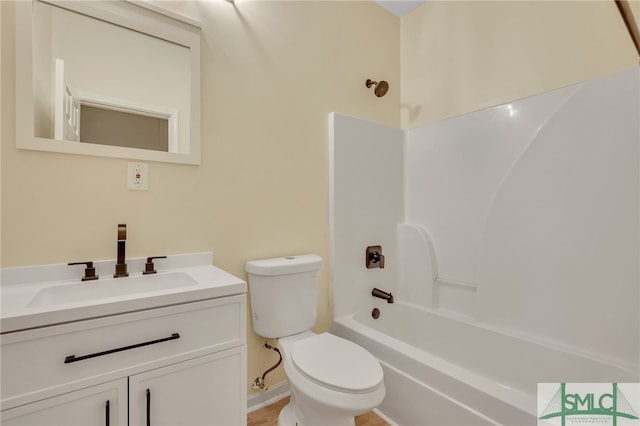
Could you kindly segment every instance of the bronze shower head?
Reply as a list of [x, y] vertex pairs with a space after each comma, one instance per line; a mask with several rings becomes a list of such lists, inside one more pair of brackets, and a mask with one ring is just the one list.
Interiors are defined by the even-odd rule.
[[388, 91], [389, 85], [386, 81], [381, 81], [377, 82], [370, 79], [367, 79], [365, 84], [367, 88], [369, 88], [373, 85], [376, 86], [374, 90], [374, 92], [377, 97], [381, 97], [385, 95]]

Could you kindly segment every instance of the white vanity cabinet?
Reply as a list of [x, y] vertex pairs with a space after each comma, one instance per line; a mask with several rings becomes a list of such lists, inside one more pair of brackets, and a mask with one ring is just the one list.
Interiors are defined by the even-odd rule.
[[1, 425], [173, 425], [240, 425], [246, 423], [246, 298], [244, 294], [146, 310], [4, 334], [2, 338], [1, 381], [2, 410], [0, 420]]
[[113, 426], [127, 426], [127, 379], [118, 380], [67, 393], [3, 411], [0, 423], [4, 426], [94, 426], [108, 425]]
[[227, 426], [244, 424], [246, 420], [243, 413], [238, 410], [238, 394], [244, 391], [244, 383], [239, 383], [237, 373], [245, 363], [243, 352], [236, 348], [142, 373], [129, 378], [129, 426], [139, 426], [214, 425]]

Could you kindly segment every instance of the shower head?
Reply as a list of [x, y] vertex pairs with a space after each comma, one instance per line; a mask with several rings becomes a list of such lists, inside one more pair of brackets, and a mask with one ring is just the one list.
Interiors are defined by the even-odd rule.
[[367, 79], [365, 84], [367, 88], [369, 88], [373, 85], [376, 86], [374, 90], [374, 92], [377, 97], [381, 97], [385, 95], [388, 91], [389, 85], [386, 81], [381, 81], [377, 82], [370, 79]]

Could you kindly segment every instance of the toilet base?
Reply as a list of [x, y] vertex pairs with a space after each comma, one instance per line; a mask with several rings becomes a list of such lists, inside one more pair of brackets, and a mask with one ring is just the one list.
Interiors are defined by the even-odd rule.
[[278, 426], [355, 426], [355, 417], [351, 416], [337, 415], [333, 413], [323, 410], [319, 412], [316, 407], [300, 407], [296, 406], [295, 394], [292, 391], [290, 402], [284, 407], [281, 410], [278, 417]]
[[278, 419], [278, 426], [296, 426], [298, 423], [295, 415], [295, 411], [292, 404], [288, 403], [285, 407], [282, 408], [279, 414]]
[[[295, 409], [291, 403], [288, 403], [280, 412], [278, 418], [278, 426], [307, 426], [310, 424], [299, 422], [295, 414]], [[347, 426], [355, 426], [355, 417], [344, 417], [339, 419], [335, 418], [333, 420], [330, 424], [332, 426], [342, 425]], [[319, 422], [316, 426], [327, 426], [326, 422], [326, 418], [325, 416], [320, 424]], [[337, 421], [340, 423], [335, 423]]]

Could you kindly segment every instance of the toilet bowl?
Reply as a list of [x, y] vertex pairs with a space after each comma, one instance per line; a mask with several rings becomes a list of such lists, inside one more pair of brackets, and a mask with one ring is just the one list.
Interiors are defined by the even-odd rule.
[[322, 264], [322, 258], [316, 255], [301, 255], [247, 262], [246, 268], [249, 278], [253, 330], [264, 338], [276, 338], [291, 389], [290, 403], [281, 411], [278, 421], [280, 426], [351, 426], [355, 424], [354, 417], [373, 409], [381, 403], [385, 394], [382, 369], [378, 361], [362, 347], [345, 339], [327, 333], [315, 334], [311, 330], [316, 321], [319, 289], [318, 273]]
[[284, 368], [288, 378], [292, 394], [291, 401], [281, 412], [279, 418], [279, 425], [284, 426], [305, 425], [330, 426], [354, 425], [354, 416], [362, 414], [378, 406], [383, 400], [385, 393], [382, 368], [376, 359], [364, 349], [354, 343], [328, 333], [316, 334], [310, 331], [279, 339], [278, 345], [283, 357]]

